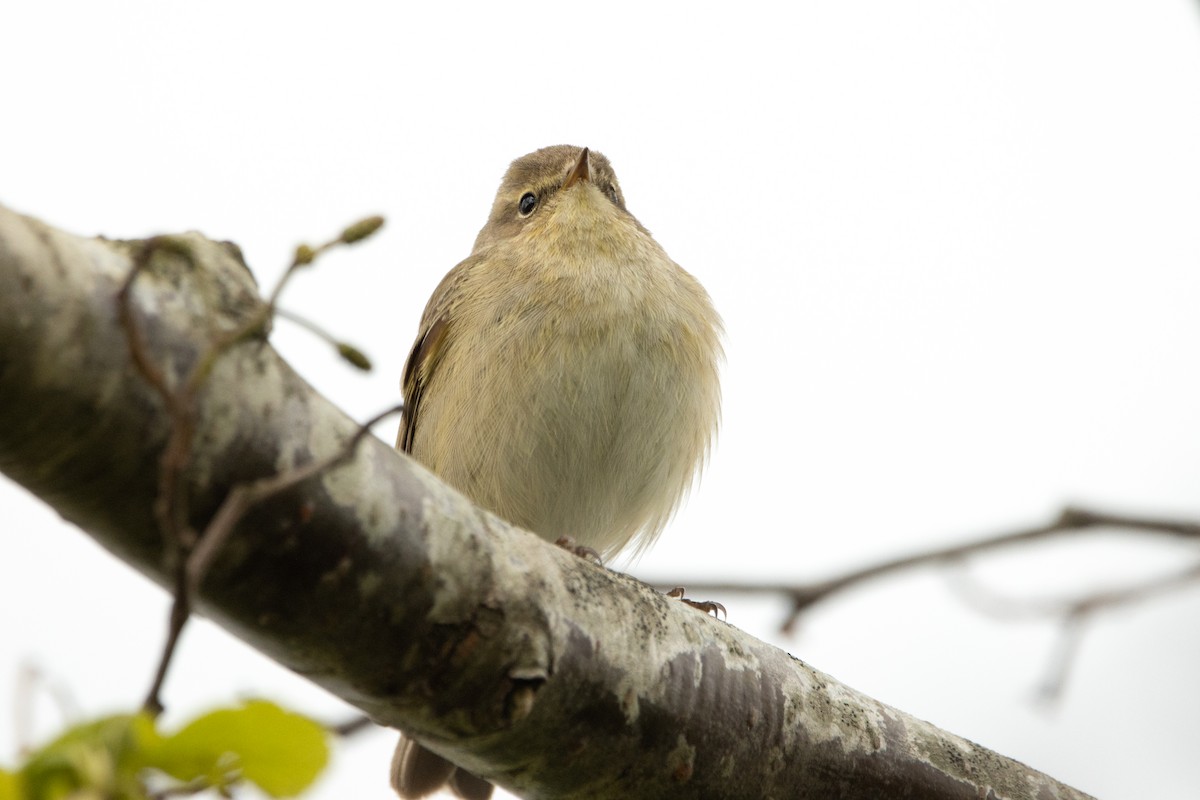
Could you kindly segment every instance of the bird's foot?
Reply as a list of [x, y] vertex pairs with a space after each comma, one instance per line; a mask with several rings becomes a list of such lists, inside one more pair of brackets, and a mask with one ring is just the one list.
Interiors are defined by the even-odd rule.
[[676, 587], [665, 594], [670, 598], [677, 599], [686, 604], [706, 614], [711, 614], [716, 618], [727, 617], [727, 613], [725, 607], [720, 603], [713, 601], [694, 601], [684, 597], [685, 591], [685, 587]]
[[597, 551], [590, 547], [579, 545], [571, 536], [562, 536], [555, 541], [556, 545], [579, 557], [597, 564], [603, 566], [603, 561]]

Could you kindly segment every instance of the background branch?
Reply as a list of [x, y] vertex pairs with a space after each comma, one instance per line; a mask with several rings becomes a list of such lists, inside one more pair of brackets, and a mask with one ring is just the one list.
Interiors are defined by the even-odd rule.
[[[1087, 625], [1099, 614], [1143, 602], [1200, 584], [1200, 561], [1185, 568], [1138, 581], [1129, 585], [1092, 591], [1075, 597], [1057, 598], [1027, 598], [1001, 595], [958, 572], [951, 573], [952, 585], [964, 600], [978, 611], [994, 618], [1009, 620], [1047, 619], [1057, 622], [1058, 638], [1048, 661], [1045, 674], [1037, 690], [1038, 701], [1051, 705], [1061, 698]], [[1149, 527], [1126, 525], [1130, 530], [1159, 530], [1154, 524]]]
[[[886, 560], [819, 581], [808, 583], [763, 582], [749, 583], [649, 577], [647, 581], [656, 586], [673, 586], [685, 584], [690, 592], [777, 594], [786, 596], [791, 602], [791, 607], [781, 626], [782, 631], [790, 634], [802, 614], [829, 597], [877, 579], [908, 570], [959, 562], [969, 557], [1060, 536], [1096, 530], [1101, 528], [1162, 535], [1177, 538], [1200, 540], [1200, 522], [1111, 513], [1069, 506], [1048, 524], [997, 534], [972, 541], [934, 548], [921, 552]], [[1098, 607], [1129, 601], [1179, 587], [1190, 580], [1180, 575], [1153, 582], [1154, 592], [1149, 586], [1135, 589], [1131, 595], [1112, 596], [1103, 601], [1098, 596], [1094, 605]]]

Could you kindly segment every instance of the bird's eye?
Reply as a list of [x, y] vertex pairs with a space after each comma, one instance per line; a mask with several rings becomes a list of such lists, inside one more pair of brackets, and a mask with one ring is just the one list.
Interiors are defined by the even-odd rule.
[[521, 198], [519, 202], [519, 212], [522, 217], [527, 216], [533, 212], [537, 206], [538, 202], [537, 196], [532, 193], [525, 193]]

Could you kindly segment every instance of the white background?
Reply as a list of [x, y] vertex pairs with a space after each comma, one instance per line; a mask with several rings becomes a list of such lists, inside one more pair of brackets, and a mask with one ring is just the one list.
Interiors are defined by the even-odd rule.
[[[537, 147], [562, 142], [591, 146], [612, 158], [632, 211], [709, 290], [728, 325], [724, 428], [705, 480], [638, 574], [803, 581], [906, 551], [1046, 520], [1066, 501], [1148, 513], [1200, 516], [1200, 380], [1200, 14], [1194, 1], [864, 1], [724, 4], [422, 4], [420, 11], [382, 3], [8, 3], [0, 12], [0, 202], [80, 234], [132, 237], [191, 229], [239, 243], [262, 283], [271, 284], [296, 242], [321, 240], [362, 215], [384, 213], [389, 224], [374, 242], [329, 257], [287, 291], [286, 304], [365, 348], [378, 364], [369, 378], [350, 371], [305, 333], [281, 322], [274, 341], [316, 386], [360, 419], [396, 401], [399, 373], [425, 300], [441, 275], [468, 252], [508, 161]], [[729, 619], [871, 695], [1026, 762], [1108, 800], [1196, 798], [1200, 591], [1192, 590], [1107, 616], [1089, 629], [1064, 696], [1052, 711], [1032, 703], [1057, 638], [1053, 623], [1000, 623], [971, 612], [936, 571], [889, 580], [819, 607], [795, 637], [780, 637], [777, 601], [728, 596]], [[19, 664], [39, 664], [88, 714], [135, 705], [147, 686], [167, 612], [166, 597], [14, 485], [0, 482], [0, 761], [12, 763]], [[1128, 581], [1185, 564], [1197, 553], [1178, 544], [1113, 534], [980, 562], [970, 574], [1003, 594], [1049, 596]], [[172, 721], [242, 694], [262, 694], [337, 719], [343, 706], [205, 623], [191, 626], [166, 692]], [[379, 732], [346, 744], [317, 797], [384, 799], [391, 735]], [[59, 715], [42, 694], [35, 731], [51, 731]]]

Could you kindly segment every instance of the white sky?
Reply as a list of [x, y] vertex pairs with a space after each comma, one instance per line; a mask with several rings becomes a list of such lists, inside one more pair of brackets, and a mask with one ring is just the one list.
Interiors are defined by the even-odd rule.
[[[442, 274], [467, 254], [508, 161], [544, 144], [587, 144], [612, 158], [631, 208], [673, 256], [705, 283], [728, 325], [724, 429], [707, 478], [638, 573], [800, 581], [936, 543], [1043, 521], [1067, 500], [1130, 511], [1200, 516], [1200, 384], [1196, 370], [1200, 322], [1200, 14], [1191, 0], [857, 3], [623, 5], [495, 4], [462, 7], [373, 3], [10, 2], [0, 14], [0, 202], [80, 234], [128, 237], [191, 229], [238, 242], [263, 283], [273, 282], [296, 242], [320, 240], [367, 213], [384, 213], [389, 225], [373, 243], [332, 256], [290, 288], [285, 303], [368, 350], [378, 364], [372, 377], [354, 375], [305, 334], [282, 322], [274, 340], [303, 375], [359, 419], [396, 401], [398, 376], [426, 298]], [[772, 601], [725, 597], [731, 621], [884, 701], [1022, 760], [1108, 800], [1194, 798], [1199, 774], [1192, 720], [1200, 713], [1200, 590], [1114, 614], [1090, 627], [1062, 704], [1047, 714], [1029, 701], [1056, 642], [1052, 625], [997, 623], [968, 610], [935, 572], [867, 588], [821, 607], [794, 638], [775, 633], [782, 609]], [[147, 687], [166, 614], [166, 597], [12, 484], [0, 481], [0, 761], [11, 762], [18, 665], [34, 662], [68, 688], [86, 714], [135, 705]], [[172, 720], [239, 695], [262, 694], [334, 719], [342, 706], [205, 623], [191, 627], [166, 692]], [[1016, 595], [1118, 583], [1187, 563], [1197, 552], [1169, 543], [1110, 537], [990, 560], [973, 571], [992, 588]], [[385, 800], [390, 734], [349, 743], [316, 797]], [[51, 703], [40, 702], [38, 731], [57, 723]]]

